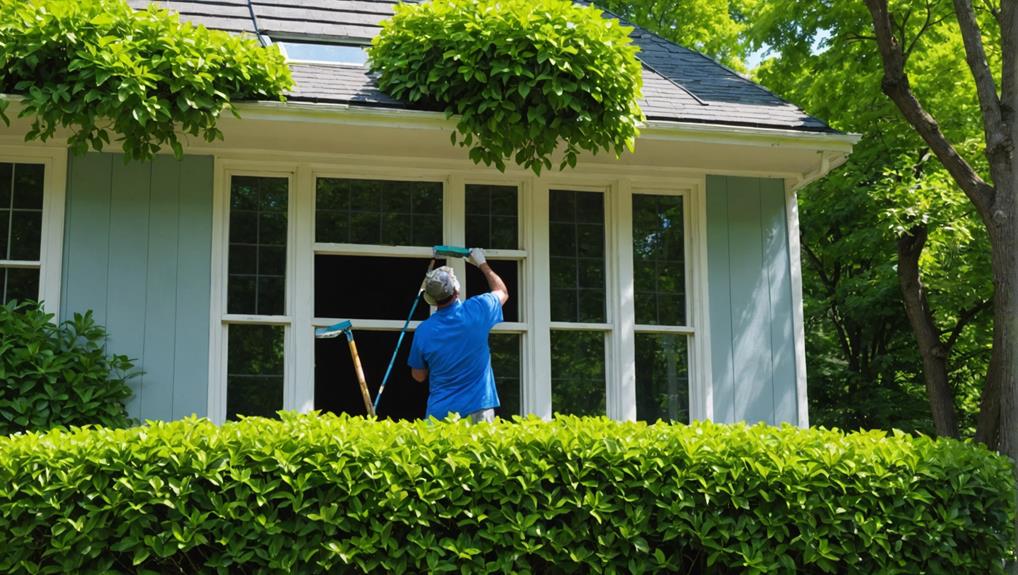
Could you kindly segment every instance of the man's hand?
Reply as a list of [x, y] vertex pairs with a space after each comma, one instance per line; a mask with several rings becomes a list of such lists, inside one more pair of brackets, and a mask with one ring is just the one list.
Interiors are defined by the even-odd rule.
[[482, 265], [486, 263], [486, 260], [484, 252], [482, 248], [476, 247], [470, 249], [470, 254], [468, 258], [469, 262], [479, 268]]

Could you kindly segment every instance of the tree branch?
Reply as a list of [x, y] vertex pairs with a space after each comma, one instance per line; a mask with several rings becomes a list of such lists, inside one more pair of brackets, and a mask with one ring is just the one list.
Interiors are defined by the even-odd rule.
[[893, 34], [886, 0], [865, 0], [872, 17], [877, 41], [884, 67], [883, 90], [899, 109], [903, 115], [935, 153], [938, 158], [976, 207], [984, 222], [992, 221], [991, 208], [995, 192], [994, 188], [983, 180], [947, 139], [932, 116], [927, 112], [912, 92], [909, 81], [904, 69], [904, 57], [901, 46]]
[[944, 346], [948, 354], [950, 353], [965, 327], [972, 321], [982, 312], [988, 309], [992, 306], [993, 299], [989, 299], [980, 302], [973, 306], [962, 310], [956, 323], [952, 329], [948, 338]]
[[[1001, 102], [997, 94], [997, 87], [989, 66], [982, 40], [981, 31], [976, 20], [971, 0], [954, 0], [955, 9], [966, 52], [966, 60], [974, 79], [981, 108], [987, 147], [986, 152], [990, 159], [1001, 154], [1010, 154], [1008, 134], [1002, 118]], [[1013, 0], [1002, 0], [1002, 5], [1013, 5]], [[1002, 41], [1006, 41], [1002, 36]]]

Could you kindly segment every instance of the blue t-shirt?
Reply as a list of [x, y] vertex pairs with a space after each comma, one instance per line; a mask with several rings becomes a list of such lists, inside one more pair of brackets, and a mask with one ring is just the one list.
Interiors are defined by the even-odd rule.
[[483, 409], [496, 408], [500, 405], [491, 366], [488, 336], [489, 330], [503, 319], [501, 304], [498, 297], [490, 292], [439, 309], [416, 329], [408, 360], [410, 368], [429, 370], [430, 391], [426, 415], [442, 419], [454, 411], [463, 416]]

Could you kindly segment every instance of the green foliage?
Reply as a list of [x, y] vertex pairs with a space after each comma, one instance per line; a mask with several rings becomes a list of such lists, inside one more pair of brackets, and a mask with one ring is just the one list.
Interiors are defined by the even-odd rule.
[[411, 103], [444, 109], [448, 116], [458, 115], [457, 132], [452, 133], [452, 142], [468, 148], [471, 160], [504, 170], [507, 160], [537, 172], [552, 167], [551, 156], [564, 143], [559, 169], [575, 166], [579, 152], [632, 150], [643, 116], [638, 104], [642, 86], [641, 67], [627, 33], [632, 30], [604, 17], [598, 9], [574, 5], [570, 0], [434, 0], [426, 3], [397, 5], [394, 17], [384, 23], [369, 52], [371, 68], [379, 73], [378, 86], [388, 94]]
[[[68, 144], [75, 153], [101, 149], [110, 142], [110, 133], [121, 139], [124, 153], [132, 159], [147, 159], [166, 145], [179, 157], [182, 153], [179, 132], [212, 141], [223, 136], [215, 125], [224, 109], [236, 113], [231, 102], [244, 99], [282, 99], [282, 93], [293, 85], [288, 68], [277, 48], [264, 49], [253, 40], [180, 22], [177, 16], [154, 6], [136, 13], [124, 0], [0, 0], [0, 93], [23, 95], [21, 117], [33, 116], [33, 124], [25, 140], [52, 138], [58, 128], [71, 127]], [[0, 97], [0, 117], [8, 121], [4, 111], [10, 102]]]
[[[992, 319], [988, 303], [992, 292], [988, 238], [969, 202], [881, 90], [882, 66], [872, 34], [872, 20], [863, 2], [813, 2], [805, 0], [773, 0], [747, 3], [745, 35], [754, 49], [765, 46], [774, 54], [755, 71], [756, 80], [839, 129], [863, 134], [847, 164], [834, 173], [799, 192], [803, 254], [804, 296], [812, 421], [838, 425], [931, 430], [929, 408], [919, 409], [926, 400], [921, 359], [904, 310], [897, 275], [896, 239], [920, 225], [930, 232], [920, 263], [922, 278], [943, 341], [948, 342], [956, 329], [959, 335], [947, 349], [951, 381], [965, 434], [971, 432], [989, 357]], [[965, 150], [978, 170], [986, 172], [985, 158], [967, 142], [980, 142], [982, 134], [978, 105], [970, 79], [963, 44], [950, 2], [915, 2], [892, 0], [891, 10], [905, 18], [895, 28], [909, 48], [908, 70], [912, 89], [941, 123], [942, 130]], [[993, 50], [1000, 38], [986, 38], [991, 60], [1000, 58]], [[993, 14], [980, 8], [976, 15], [987, 22]], [[998, 27], [983, 26], [989, 35]]]
[[471, 426], [460, 423], [368, 421], [361, 418], [284, 414], [281, 421], [253, 418], [220, 427], [195, 419], [122, 430], [80, 429], [0, 438], [0, 570], [9, 573], [343, 573], [347, 572], [580, 573], [841, 573], [845, 574], [1000, 573], [1002, 558], [1011, 551], [1015, 488], [1008, 461], [982, 448], [951, 441], [909, 436], [702, 423], [689, 427], [568, 418], [549, 423], [538, 420]]
[[44, 430], [52, 427], [93, 424], [117, 427], [130, 424], [123, 403], [132, 394], [126, 383], [133, 365], [126, 356], [106, 355], [105, 348], [106, 331], [94, 322], [91, 312], [80, 314], [60, 325], [52, 323], [52, 315], [41, 310], [38, 304], [30, 302], [10, 302], [0, 307], [0, 435], [30, 430]]

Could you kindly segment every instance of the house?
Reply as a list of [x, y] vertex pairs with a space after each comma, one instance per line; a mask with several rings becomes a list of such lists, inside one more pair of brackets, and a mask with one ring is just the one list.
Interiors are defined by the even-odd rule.
[[[243, 119], [223, 118], [224, 142], [189, 141], [182, 161], [164, 154], [149, 162], [125, 162], [115, 152], [70, 156], [60, 142], [24, 144], [25, 121], [0, 130], [0, 290], [4, 299], [38, 297], [62, 319], [90, 309], [110, 332], [109, 349], [136, 359], [144, 374], [135, 380], [129, 412], [139, 419], [175, 419], [195, 413], [219, 422], [242, 414], [270, 414], [279, 409], [365, 412], [343, 341], [313, 339], [313, 328], [351, 318], [371, 389], [376, 390], [435, 244], [483, 246], [513, 297], [490, 340], [504, 414], [606, 414], [614, 419], [754, 421], [808, 425], [796, 190], [844, 161], [854, 141], [714, 61], [637, 28], [632, 36], [642, 51], [646, 123], [633, 155], [583, 157], [576, 169], [537, 176], [514, 167], [504, 173], [469, 162], [463, 149], [448, 144], [452, 123], [442, 113], [412, 109], [378, 91], [366, 69], [364, 48], [394, 4], [383, 0], [179, 0], [161, 3], [195, 23], [235, 32], [257, 33], [283, 47], [297, 83], [287, 102], [251, 102], [238, 105]], [[416, 418], [423, 414], [427, 388], [409, 379], [405, 341], [379, 415]], [[485, 290], [481, 275], [461, 261], [449, 261], [463, 280], [466, 296]], [[430, 312], [422, 305], [412, 326]]]

